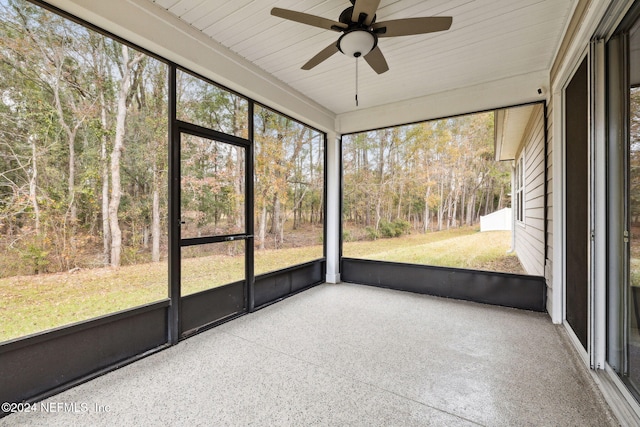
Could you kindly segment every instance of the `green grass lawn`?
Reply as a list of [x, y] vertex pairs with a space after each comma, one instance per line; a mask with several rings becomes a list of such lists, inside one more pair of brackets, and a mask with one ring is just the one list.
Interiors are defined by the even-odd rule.
[[[57, 327], [157, 301], [168, 298], [168, 267], [166, 262], [123, 266], [117, 269], [111, 268], [82, 269], [73, 273], [59, 273], [0, 278], [0, 342]], [[211, 255], [183, 260], [182, 294], [186, 295], [244, 279], [244, 256]], [[322, 245], [256, 252], [255, 272], [259, 274], [322, 257]]]
[[400, 262], [429, 265], [522, 273], [517, 263], [517, 256], [513, 253], [507, 254], [511, 241], [511, 233], [507, 231], [497, 231], [480, 233], [477, 228], [461, 228], [452, 230], [423, 234], [417, 234], [395, 239], [382, 239], [374, 241], [344, 243], [343, 256], [347, 257]]
[[[4, 278], [0, 280], [0, 342], [33, 333], [142, 305], [167, 298], [168, 293], [167, 264], [163, 262], [125, 266], [116, 269], [110, 268], [85, 269], [71, 273], [58, 273]], [[479, 233], [476, 229], [467, 228], [433, 233], [412, 235], [399, 238], [360, 242], [344, 243], [344, 256], [442, 266], [509, 271], [505, 267], [513, 264], [515, 256], [506, 254], [510, 240], [510, 232]], [[242, 279], [244, 270], [244, 256], [215, 255], [183, 259], [183, 273], [182, 294], [186, 295]], [[318, 258], [322, 256], [322, 245], [276, 250], [256, 251], [256, 275]]]

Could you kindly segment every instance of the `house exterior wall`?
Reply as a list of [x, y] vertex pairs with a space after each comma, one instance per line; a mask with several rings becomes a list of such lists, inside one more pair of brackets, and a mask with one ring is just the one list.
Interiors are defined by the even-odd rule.
[[547, 103], [547, 237], [545, 277], [547, 285], [547, 309], [555, 323], [561, 323], [563, 315], [563, 248], [561, 244], [563, 238], [562, 201], [563, 193], [559, 192], [554, 193], [554, 187], [558, 188], [563, 185], [563, 172], [561, 162], [563, 151], [559, 148], [563, 142], [562, 113], [562, 89], [572, 67], [579, 62], [579, 58], [587, 47], [591, 36], [590, 29], [602, 14], [603, 6], [610, 0], [577, 0], [573, 14], [550, 70], [550, 85]]
[[546, 105], [546, 137], [547, 141], [546, 148], [547, 170], [547, 184], [546, 188], [547, 214], [546, 218], [547, 224], [546, 233], [547, 233], [544, 275], [547, 286], [547, 310], [550, 314], [553, 313], [553, 296], [554, 292], [553, 279], [553, 261], [554, 257], [553, 236], [553, 220], [554, 216], [553, 201], [553, 179], [554, 175], [553, 158], [553, 103], [549, 101]]
[[573, 14], [550, 70], [550, 84], [547, 102], [547, 202], [547, 233], [548, 240], [545, 277], [547, 284], [547, 309], [554, 323], [562, 323], [564, 319], [563, 283], [564, 279], [564, 205], [564, 172], [563, 168], [564, 156], [564, 140], [563, 113], [564, 86], [583, 57], [589, 45], [589, 41], [598, 22], [601, 18], [609, 0], [577, 0]]
[[[603, 46], [633, 3], [633, 0], [577, 0], [573, 15], [550, 70], [550, 88], [547, 101], [547, 236], [545, 277], [547, 285], [547, 309], [555, 323], [563, 323], [580, 358], [590, 367], [601, 391], [622, 425], [640, 425], [640, 406], [612, 367], [606, 353], [609, 338], [624, 331], [621, 329], [608, 329], [607, 315], [624, 318], [624, 309], [608, 303], [607, 289], [625, 285], [607, 278], [608, 268], [616, 268], [606, 263], [607, 245], [618, 237], [609, 234], [607, 227], [607, 188], [603, 188], [606, 180], [607, 154], [603, 148], [607, 142], [606, 121], [606, 52]], [[586, 349], [579, 343], [571, 327], [566, 321], [566, 303], [564, 295], [565, 281], [566, 241], [565, 232], [566, 224], [572, 219], [566, 217], [565, 204], [566, 188], [565, 165], [572, 160], [565, 157], [565, 129], [564, 104], [566, 100], [565, 89], [576, 68], [586, 58], [589, 64], [589, 100], [590, 182], [585, 190], [589, 192], [591, 239], [589, 257], [588, 345]]]
[[562, 184], [560, 165], [556, 160], [562, 156], [561, 150], [554, 151], [554, 147], [561, 143], [561, 124], [555, 120], [562, 117], [561, 112], [557, 107], [562, 102], [559, 91], [561, 69], [568, 67], [572, 59], [570, 49], [578, 35], [579, 30], [587, 15], [591, 0], [578, 0], [572, 18], [569, 23], [555, 59], [550, 70], [550, 87], [546, 105], [547, 129], [547, 242], [544, 274], [547, 286], [547, 310], [554, 323], [561, 323], [563, 319], [562, 259], [563, 253], [562, 246], [557, 244], [563, 239], [558, 231], [562, 228], [562, 221], [559, 214], [561, 207], [559, 200], [561, 193], [554, 194], [554, 186]]
[[520, 158], [523, 154], [524, 164], [524, 200], [523, 221], [516, 221], [514, 229], [516, 245], [515, 249], [520, 261], [527, 273], [540, 276], [544, 276], [545, 244], [545, 217], [544, 213], [545, 203], [545, 144], [544, 109], [542, 105], [537, 105], [534, 109], [523, 138], [523, 148], [517, 157]]

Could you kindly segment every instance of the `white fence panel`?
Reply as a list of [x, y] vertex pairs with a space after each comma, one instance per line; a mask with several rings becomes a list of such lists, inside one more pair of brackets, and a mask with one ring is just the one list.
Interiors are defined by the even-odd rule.
[[512, 231], [512, 208], [504, 208], [500, 210], [485, 216], [480, 216], [480, 232], [491, 231]]

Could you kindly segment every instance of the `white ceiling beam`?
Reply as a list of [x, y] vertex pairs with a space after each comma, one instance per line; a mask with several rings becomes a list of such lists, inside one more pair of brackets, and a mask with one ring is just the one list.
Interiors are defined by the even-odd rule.
[[[412, 99], [395, 103], [338, 114], [336, 121], [336, 129], [338, 133], [343, 134], [384, 127], [429, 120], [470, 113], [491, 110], [498, 108], [528, 103], [543, 100], [548, 91], [549, 85], [549, 70], [541, 70], [530, 73], [472, 86], [460, 88], [427, 96]], [[538, 94], [538, 89], [542, 89], [542, 94]]]

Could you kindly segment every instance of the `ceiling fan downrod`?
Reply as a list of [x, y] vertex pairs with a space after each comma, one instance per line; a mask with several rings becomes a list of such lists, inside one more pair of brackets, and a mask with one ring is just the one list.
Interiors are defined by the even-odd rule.
[[356, 64], [356, 70], [355, 89], [355, 99], [356, 107], [360, 106], [359, 105], [358, 100], [358, 61], [359, 57], [357, 57], [355, 58]]

